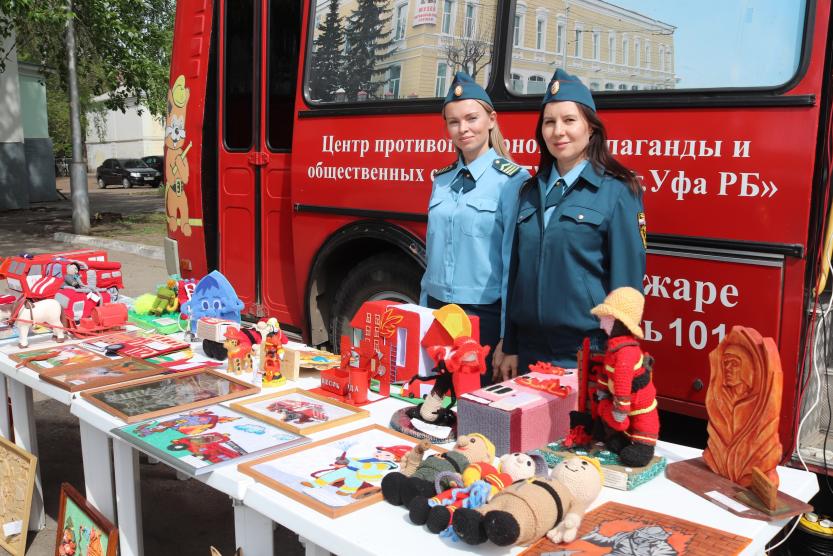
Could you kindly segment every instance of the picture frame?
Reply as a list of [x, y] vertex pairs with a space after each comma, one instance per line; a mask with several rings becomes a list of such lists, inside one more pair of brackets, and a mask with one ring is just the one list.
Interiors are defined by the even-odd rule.
[[105, 353], [107, 347], [116, 344], [124, 344], [125, 342], [132, 341], [148, 334], [145, 330], [128, 330], [126, 331], [119, 331], [86, 339], [79, 344], [87, 349], [100, 353]]
[[276, 427], [222, 405], [216, 404], [156, 418], [149, 419], [113, 429], [113, 433], [148, 455], [161, 460], [178, 470], [192, 476], [203, 475], [223, 466], [277, 451], [284, 450], [309, 442], [307, 437]]
[[81, 396], [95, 406], [127, 423], [132, 423], [258, 393], [260, 388], [244, 381], [210, 369], [199, 369], [174, 374], [151, 377], [124, 384], [119, 384], [83, 391]]
[[[37, 459], [34, 455], [20, 448], [5, 438], [0, 437], [0, 526], [0, 546], [14, 556], [23, 556], [25, 552], [29, 518], [34, 488]], [[6, 526], [19, 529], [18, 533], [6, 535]]]
[[[414, 438], [375, 424], [240, 464], [238, 471], [279, 492], [333, 519], [382, 501], [381, 480], [387, 473], [399, 470], [399, 460], [420, 441]], [[350, 460], [378, 463], [379, 479], [369, 482], [358, 478], [346, 463]], [[445, 450], [432, 445], [429, 453], [441, 453]], [[397, 455], [397, 462], [390, 458], [393, 453]]]
[[144, 359], [178, 351], [190, 348], [190, 344], [179, 339], [164, 335], [155, 333], [142, 335], [123, 342], [124, 346], [116, 352], [120, 355]]
[[103, 556], [116, 556], [118, 544], [118, 528], [93, 506], [69, 483], [62, 483], [59, 502], [59, 511], [56, 530], [55, 556], [61, 556], [65, 554], [99, 554]]
[[298, 434], [310, 434], [370, 416], [368, 411], [300, 388], [290, 389], [232, 403], [231, 408], [271, 424]]
[[26, 367], [38, 373], [59, 368], [64, 371], [105, 364], [123, 357], [119, 356], [111, 358], [84, 348], [77, 344], [58, 344], [60, 345], [46, 347], [10, 354], [9, 358], [21, 365]]
[[41, 372], [40, 379], [72, 392], [106, 386], [158, 375], [168, 371], [165, 367], [146, 362], [145, 360], [129, 358], [120, 358], [119, 360], [105, 364], [67, 370], [59, 368]]

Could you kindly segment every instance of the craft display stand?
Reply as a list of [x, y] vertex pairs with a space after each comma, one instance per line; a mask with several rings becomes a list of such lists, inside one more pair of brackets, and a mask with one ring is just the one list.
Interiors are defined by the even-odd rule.
[[[393, 546], [400, 556], [454, 553], [467, 548], [430, 534], [409, 522], [406, 509], [380, 502], [334, 520], [323, 518], [321, 514], [240, 473], [235, 466], [228, 466], [196, 479], [232, 497], [236, 545], [249, 555], [274, 554], [272, 522], [276, 522], [297, 533], [305, 545], [307, 556], [324, 556], [330, 552], [343, 556], [390, 554]], [[96, 477], [86, 482], [86, 498], [119, 527], [119, 543], [121, 556], [139, 556], [143, 554], [138, 453], [131, 445], [111, 435], [109, 430], [124, 423], [77, 396], [40, 380], [35, 372], [25, 368], [17, 369], [5, 355], [0, 354], [0, 373], [10, 379], [7, 390], [5, 380], [0, 380], [0, 400], [9, 394], [12, 399], [16, 442], [25, 450], [37, 454], [32, 397], [32, 389], [70, 406], [70, 411], [80, 419], [82, 452], [85, 477]], [[630, 492], [604, 489], [596, 504], [611, 500], [682, 518], [754, 540], [742, 554], [761, 554], [766, 544], [788, 521], [769, 523], [734, 516], [664, 477], [659, 477]], [[369, 417], [308, 435], [315, 441], [375, 423], [387, 426], [391, 414], [406, 403], [394, 398], [368, 404]], [[781, 490], [803, 501], [809, 500], [818, 490], [817, 476], [795, 469], [778, 467]], [[698, 457], [700, 450], [661, 442], [657, 445], [657, 453], [672, 462]], [[29, 528], [34, 531], [43, 527], [42, 489], [38, 477]], [[504, 549], [489, 544], [476, 547], [476, 553], [490, 556], [521, 553], [522, 548]], [[284, 388], [312, 388], [319, 382], [316, 374], [288, 383]], [[9, 422], [0, 411], [0, 433], [9, 438]]]

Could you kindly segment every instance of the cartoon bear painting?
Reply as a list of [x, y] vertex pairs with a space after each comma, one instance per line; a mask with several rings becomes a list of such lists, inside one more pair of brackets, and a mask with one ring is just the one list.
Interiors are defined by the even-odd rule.
[[192, 143], [185, 147], [185, 125], [190, 89], [186, 88], [184, 75], [179, 75], [168, 93], [168, 111], [165, 132], [165, 164], [166, 208], [168, 227], [171, 232], [176, 231], [180, 227], [184, 236], [191, 236], [191, 230], [188, 209], [188, 202], [185, 188], [189, 179], [189, 164], [187, 158], [187, 154], [191, 147]]

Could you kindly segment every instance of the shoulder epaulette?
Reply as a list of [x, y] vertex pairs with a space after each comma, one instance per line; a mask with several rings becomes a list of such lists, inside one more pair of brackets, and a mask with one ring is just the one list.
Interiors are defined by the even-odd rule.
[[436, 170], [435, 172], [435, 176], [443, 174], [448, 172], [455, 168], [456, 168], [457, 164], [456, 160], [454, 163], [450, 164], [449, 165]]
[[495, 169], [504, 174], [511, 177], [518, 173], [522, 167], [506, 159], [502, 158], [497, 158], [493, 161], [493, 165]]

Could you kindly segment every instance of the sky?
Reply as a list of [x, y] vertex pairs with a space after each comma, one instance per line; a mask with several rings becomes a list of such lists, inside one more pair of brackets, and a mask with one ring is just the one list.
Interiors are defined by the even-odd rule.
[[634, 11], [674, 26], [675, 72], [679, 79], [676, 88], [776, 86], [788, 81], [796, 71], [799, 62], [806, 7], [805, 0], [607, 0], [612, 4]]

